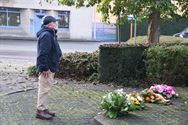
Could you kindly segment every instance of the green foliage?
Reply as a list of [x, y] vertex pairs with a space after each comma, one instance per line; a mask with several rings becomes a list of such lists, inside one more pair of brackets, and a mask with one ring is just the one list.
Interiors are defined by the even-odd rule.
[[120, 93], [116, 91], [112, 92], [111, 92], [107, 94], [104, 96], [103, 97], [101, 103], [102, 110], [103, 109], [107, 110], [106, 111], [106, 116], [110, 118], [115, 118], [121, 113], [128, 113], [128, 111], [129, 107], [127, 107], [131, 104], [128, 104], [127, 99], [127, 97], [122, 93]]
[[[157, 44], [160, 45], [168, 45], [166, 46], [175, 45], [188, 45], [188, 41], [187, 38], [181, 38], [170, 36], [161, 36], [160, 39], [160, 43]], [[148, 45], [146, 44], [147, 38], [147, 36], [140, 36], [136, 37], [136, 38], [138, 46], [139, 45]], [[126, 43], [130, 45], [134, 45], [134, 39], [129, 39]]]
[[[98, 51], [91, 53], [84, 52], [66, 53], [65, 53], [61, 59], [60, 66], [60, 70], [56, 75], [57, 77], [66, 78], [72, 78], [78, 80], [94, 81], [98, 81]], [[27, 68], [27, 73], [32, 76], [36, 76], [36, 66], [31, 66]]]
[[176, 33], [180, 32], [186, 28], [188, 27], [187, 25], [188, 23], [188, 19], [187, 17], [185, 18], [172, 19], [170, 18], [171, 19], [168, 18], [164, 20], [161, 21], [160, 27], [161, 35], [171, 35], [171, 36], [175, 34]]
[[135, 93], [133, 92], [129, 94], [125, 94], [127, 93], [123, 92], [123, 89], [119, 89], [104, 95], [101, 102], [101, 106], [106, 112], [106, 116], [110, 118], [115, 118], [120, 115], [123, 114], [133, 111], [138, 110], [142, 110], [146, 108], [146, 104], [145, 106], [144, 101], [142, 98], [139, 93]]
[[[180, 32], [187, 27], [188, 22], [188, 18], [180, 18], [176, 20], [175, 19], [171, 19], [167, 18], [169, 19], [163, 20], [161, 21], [160, 26], [160, 34], [162, 35], [171, 36], [175, 34], [176, 33]], [[129, 30], [130, 26], [130, 23], [128, 22], [126, 18], [125, 19], [124, 24], [120, 25], [120, 41], [127, 41], [130, 37], [130, 28]], [[142, 21], [138, 22], [137, 27], [137, 36], [142, 36], [147, 35], [148, 27], [148, 21], [146, 20], [140, 20]], [[146, 38], [144, 42], [148, 41], [147, 40], [147, 38]], [[139, 39], [138, 40], [140, 43]]]
[[[59, 3], [70, 6], [74, 5], [74, 0], [59, 0]], [[81, 3], [80, 5], [82, 5]], [[80, 0], [80, 1], [81, 1], [82, 0]]]
[[167, 46], [169, 47], [161, 46], [157, 46], [149, 48], [145, 53], [146, 54], [146, 58], [145, 60], [147, 72], [147, 77], [153, 81], [159, 81], [166, 82], [172, 85], [178, 86], [181, 85], [188, 86], [188, 63], [188, 47], [183, 45], [176, 45], [172, 46]]
[[60, 72], [58, 74], [59, 77], [66, 78], [73, 78], [77, 80], [88, 80], [93, 81], [98, 80], [98, 52], [89, 53], [85, 52], [77, 52], [73, 53], [70, 53], [64, 54], [62, 58], [61, 59], [60, 68]]
[[[110, 82], [121, 83], [132, 86], [143, 84], [142, 80], [147, 76], [148, 80], [146, 80], [144, 84], [148, 82], [148, 81], [152, 83], [157, 82], [166, 82], [172, 85], [181, 86], [187, 86], [188, 78], [187, 79], [188, 73], [188, 47], [187, 40], [185, 39], [178, 38], [166, 36], [162, 36], [160, 44], [156, 46], [149, 48], [142, 46], [129, 46], [125, 44], [108, 44], [100, 46], [100, 52], [88, 53], [84, 52], [84, 53], [80, 52], [70, 53], [64, 54], [63, 58], [61, 58], [60, 71], [57, 75], [62, 78], [72, 78], [78, 80], [83, 80], [96, 81], [100, 80], [100, 82], [106, 83]], [[36, 66], [30, 66], [27, 71], [29, 75], [36, 75]], [[144, 37], [137, 38], [141, 45], [144, 45]], [[145, 55], [143, 57], [143, 51]], [[129, 41], [130, 45], [132, 43]]]
[[[118, 18], [117, 23], [118, 25], [127, 20], [127, 15], [131, 14], [135, 15], [138, 20], [145, 19], [146, 19], [150, 22], [150, 26], [148, 28], [148, 32], [149, 36], [148, 38], [148, 42], [152, 44], [155, 42], [155, 43], [159, 42], [159, 35], [158, 31], [159, 31], [160, 18], [164, 19], [169, 18], [173, 18], [184, 17], [188, 16], [187, 7], [187, 0], [176, 0], [175, 2], [171, 0], [56, 0], [61, 4], [71, 6], [81, 7], [84, 6], [89, 7], [95, 5], [97, 5], [97, 10], [102, 13], [103, 21], [109, 21], [110, 12], [113, 16], [114, 16]], [[44, 0], [47, 1], [56, 1], [54, 0]], [[181, 12], [178, 11], [181, 9]], [[155, 36], [155, 37], [152, 36], [156, 35]]]
[[99, 78], [100, 82], [105, 82], [103, 83], [109, 82], [122, 83], [126, 83], [131, 80], [140, 79], [146, 78], [145, 77], [145, 65], [143, 61], [143, 53], [146, 47], [138, 47], [122, 45], [114, 44], [108, 44], [110, 45], [106, 45], [100, 46], [99, 59]]
[[103, 18], [105, 21], [108, 20], [109, 16], [109, 12], [117, 17], [120, 15], [123, 17], [127, 15], [132, 14], [137, 15], [137, 17], [142, 18], [147, 18], [155, 11], [156, 11], [160, 12], [161, 16], [161, 18], [165, 18], [170, 16], [173, 17], [177, 16], [178, 15], [177, 10], [180, 8], [182, 12], [182, 16], [188, 16], [187, 8], [188, 4], [187, 0], [176, 0], [176, 3], [172, 3], [172, 1], [170, 0], [44, 0], [50, 3], [54, 1], [58, 1], [60, 4], [64, 5], [80, 7], [85, 6], [87, 7], [97, 5], [98, 11], [102, 13], [103, 14]]
[[30, 66], [29, 68], [28, 66], [27, 73], [28, 75], [32, 76], [36, 76], [37, 74], [36, 70], [36, 66]]

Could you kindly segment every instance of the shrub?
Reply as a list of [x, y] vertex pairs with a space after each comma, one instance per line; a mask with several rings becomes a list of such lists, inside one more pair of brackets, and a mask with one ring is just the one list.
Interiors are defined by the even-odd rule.
[[146, 58], [145, 60], [147, 72], [147, 77], [153, 81], [169, 82], [172, 85], [177, 85], [175, 86], [184, 85], [188, 86], [188, 47], [183, 45], [176, 45], [174, 46], [165, 47], [163, 46], [158, 46], [152, 47], [145, 51]]
[[37, 74], [36, 69], [37, 71], [36, 66], [30, 66], [29, 68], [28, 66], [27, 73], [29, 76], [37, 76]]
[[[174, 45], [188, 45], [188, 39], [186, 38], [181, 38], [169, 36], [161, 36], [160, 39], [160, 43], [157, 45], [163, 45], [167, 46]], [[147, 41], [147, 36], [140, 36], [136, 37], [137, 44], [146, 45]], [[133, 45], [134, 43], [134, 39], [129, 39], [126, 43], [130, 45]]]
[[89, 53], [85, 52], [77, 52], [73, 53], [70, 53], [64, 54], [62, 58], [61, 59], [60, 68], [60, 72], [56, 75], [62, 78], [73, 78], [77, 80], [88, 80], [93, 81], [98, 80], [98, 52]]
[[[166, 35], [171, 36], [176, 33], [180, 32], [187, 27], [188, 22], [188, 18], [171, 19], [168, 19], [168, 18], [164, 20], [161, 20], [160, 25], [160, 34], [162, 35]], [[123, 25], [120, 25], [120, 40], [123, 41], [127, 41], [130, 37], [129, 38], [130, 23], [127, 21], [125, 21]], [[148, 21], [144, 19], [145, 20], [138, 20], [137, 27], [137, 35], [140, 36], [147, 35], [148, 25]]]
[[[94, 81], [98, 81], [98, 51], [91, 53], [84, 52], [66, 53], [65, 53], [61, 59], [60, 66], [60, 70], [56, 75], [57, 77], [64, 78], [72, 78], [78, 80]], [[36, 66], [31, 66], [27, 68], [27, 73], [32, 76], [36, 76]]]

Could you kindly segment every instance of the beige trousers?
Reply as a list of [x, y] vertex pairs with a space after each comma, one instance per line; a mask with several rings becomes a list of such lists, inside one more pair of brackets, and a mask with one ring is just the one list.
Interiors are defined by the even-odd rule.
[[50, 73], [48, 78], [45, 78], [43, 74], [41, 74], [39, 75], [38, 88], [38, 94], [37, 105], [37, 109], [39, 110], [43, 110], [47, 109], [46, 105], [47, 107], [48, 94], [51, 89], [52, 85], [53, 87], [54, 81], [54, 77], [55, 73], [51, 73], [53, 72]]

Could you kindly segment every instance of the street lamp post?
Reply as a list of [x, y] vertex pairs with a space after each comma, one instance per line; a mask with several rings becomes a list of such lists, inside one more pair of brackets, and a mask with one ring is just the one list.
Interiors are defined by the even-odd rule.
[[134, 22], [134, 42], [136, 46], [136, 35], [137, 25], [137, 21], [136, 16], [132, 15], [128, 15], [128, 21], [130, 21], [130, 39], [132, 39], [132, 35], [133, 27], [132, 29], [133, 25], [133, 20]]

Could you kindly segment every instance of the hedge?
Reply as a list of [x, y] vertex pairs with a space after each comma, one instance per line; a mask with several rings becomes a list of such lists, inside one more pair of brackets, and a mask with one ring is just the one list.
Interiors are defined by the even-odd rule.
[[[61, 57], [60, 66], [60, 70], [57, 74], [56, 72], [56, 77], [63, 78], [73, 79], [77, 80], [94, 81], [98, 81], [98, 51], [91, 53], [83, 52], [65, 53], [64, 52], [62, 59]], [[27, 74], [31, 75], [32, 76], [37, 76], [36, 71], [36, 66], [29, 66], [27, 70]]]
[[[181, 38], [170, 36], [160, 36], [160, 43], [159, 41], [158, 45], [166, 46], [179, 45], [186, 45], [187, 47], [188, 43], [188, 39], [186, 38]], [[139, 45], [147, 45], [147, 36], [137, 36], [136, 39], [136, 43]], [[135, 43], [134, 44], [134, 39], [130, 39], [125, 43], [129, 45], [134, 45]]]
[[58, 77], [65, 78], [72, 78], [78, 80], [85, 80], [94, 81], [98, 80], [98, 51], [91, 53], [84, 52], [66, 53], [65, 53], [61, 59], [60, 67], [60, 71], [57, 75]]
[[[188, 18], [179, 18], [178, 20], [172, 19], [170, 19], [162, 20], [160, 24], [160, 34], [162, 35], [166, 35], [171, 36], [176, 33], [180, 32], [187, 27], [188, 22]], [[126, 21], [125, 21], [123, 25], [120, 26], [120, 40], [125, 42], [126, 41], [131, 37], [129, 37], [130, 35], [129, 36], [130, 23]], [[143, 20], [140, 22], [138, 22], [137, 27], [137, 36], [140, 36], [147, 35], [148, 28], [148, 24], [147, 20]]]
[[159, 81], [168, 83], [175, 86], [188, 86], [188, 47], [183, 45], [176, 45], [174, 46], [170, 46], [166, 47], [162, 46], [158, 46], [152, 47], [146, 50], [145, 53], [146, 57], [145, 62], [146, 63], [147, 75], [148, 79], [150, 79], [154, 82], [155, 81], [159, 82]]
[[[99, 81], [103, 83], [113, 82], [118, 83], [122, 83], [128, 85], [133, 86], [137, 83], [138, 84], [143, 84], [143, 82], [138, 83], [138, 80], [141, 81], [144, 79], [145, 83], [151, 83], [149, 84], [157, 83], [162, 82], [160, 83], [166, 82], [172, 85], [183, 86], [188, 86], [188, 48], [186, 39], [177, 39], [173, 37], [164, 36], [162, 37], [166, 39], [161, 39], [163, 44], [160, 44], [156, 46], [148, 48], [144, 46], [137, 46], [135, 47], [131, 45], [124, 44], [118, 45], [120, 44], [108, 44], [99, 46], [99, 51], [92, 53], [80, 52], [70, 53], [64, 54], [61, 60], [61, 67], [60, 72], [56, 75], [61, 78], [70, 78], [78, 80], [93, 81]], [[33, 66], [28, 68], [28, 72], [31, 76], [36, 74], [36, 70], [35, 66]]]
[[133, 79], [142, 79], [146, 77], [146, 72], [145, 65], [143, 61], [143, 53], [146, 48], [141, 46], [137, 47], [123, 45], [121, 46], [110, 44], [112, 45], [101, 45], [99, 48], [99, 81], [103, 83], [112, 82], [121, 83], [125, 83]]

